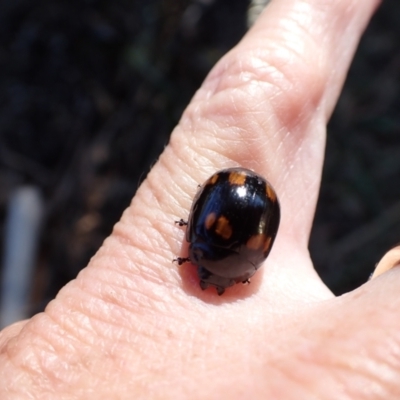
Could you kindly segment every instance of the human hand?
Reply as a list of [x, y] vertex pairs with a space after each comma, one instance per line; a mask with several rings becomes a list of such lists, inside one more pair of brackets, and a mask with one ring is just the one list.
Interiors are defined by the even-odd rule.
[[[325, 127], [336, 101], [360, 35], [377, 4], [376, 0], [301, 1], [297, 0], [274, 0], [241, 43], [218, 63], [185, 112], [167, 147], [110, 236], [85, 270], [62, 290], [43, 314], [5, 329], [0, 336], [0, 398], [115, 399], [217, 398], [288, 399], [398, 399], [400, 395], [400, 322], [398, 318], [397, 270], [393, 269], [345, 296], [336, 299], [315, 274], [307, 246], [319, 186], [325, 139]], [[282, 216], [280, 229], [272, 251], [264, 266], [252, 279], [251, 285], [235, 285], [219, 298], [213, 289], [200, 291], [195, 268], [190, 265], [177, 266], [170, 261], [176, 255], [185, 255], [181, 249], [184, 233], [172, 221], [187, 216], [196, 187], [215, 171], [228, 166], [248, 167], [263, 175], [273, 184], [280, 198]]]

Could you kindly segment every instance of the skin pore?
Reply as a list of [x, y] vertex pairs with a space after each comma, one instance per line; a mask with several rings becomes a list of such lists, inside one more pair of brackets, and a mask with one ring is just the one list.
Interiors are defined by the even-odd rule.
[[[110, 236], [78, 277], [63, 288], [43, 313], [5, 329], [0, 334], [0, 399], [244, 399], [383, 399], [400, 399], [400, 330], [398, 285], [400, 270], [394, 267], [351, 293], [335, 298], [314, 271], [307, 247], [320, 181], [324, 153], [326, 125], [334, 107], [360, 36], [378, 4], [377, 0], [273, 0], [243, 40], [216, 65], [185, 111], [165, 150]], [[255, 170], [271, 182], [280, 197], [282, 218], [274, 248], [263, 266], [252, 279], [251, 285], [235, 285], [219, 297], [212, 288], [201, 292], [195, 268], [189, 265], [179, 266], [170, 262], [177, 255], [186, 254], [183, 229], [176, 227], [173, 221], [187, 216], [198, 184], [220, 168], [241, 166]]]

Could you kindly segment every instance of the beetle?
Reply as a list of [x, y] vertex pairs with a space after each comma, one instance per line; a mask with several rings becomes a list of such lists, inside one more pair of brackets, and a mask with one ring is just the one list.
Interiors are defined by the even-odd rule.
[[194, 198], [188, 220], [174, 221], [181, 226], [187, 226], [186, 233], [186, 240], [189, 244], [189, 256], [173, 259], [180, 265], [186, 262], [190, 262], [196, 266], [200, 283], [200, 287], [204, 290], [210, 286], [215, 287], [218, 294], [222, 295], [226, 288], [241, 282], [247, 283], [270, 253], [273, 244], [278, 230], [280, 219], [280, 206], [276, 192], [268, 181], [258, 174], [248, 169], [239, 167], [223, 169], [213, 174], [199, 189]]

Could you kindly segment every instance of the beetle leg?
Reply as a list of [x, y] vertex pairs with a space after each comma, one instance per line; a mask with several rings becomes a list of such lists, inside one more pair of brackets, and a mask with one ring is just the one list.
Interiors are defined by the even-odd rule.
[[180, 226], [187, 226], [188, 224], [188, 222], [183, 220], [182, 218], [178, 221], [173, 221]]
[[[204, 290], [211, 286], [209, 283], [206, 282], [202, 280], [200, 280], [199, 284], [201, 289]], [[221, 286], [213, 285], [212, 286], [215, 286], [217, 292], [220, 297], [225, 291], [225, 288]]]
[[172, 262], [176, 262], [179, 264], [177, 265], [182, 265], [184, 263], [189, 262], [191, 261], [189, 257], [178, 257], [174, 259], [173, 258]]
[[216, 286], [216, 290], [219, 296], [220, 296], [225, 292], [225, 288], [220, 286]]
[[250, 284], [251, 283], [250, 279], [247, 279], [241, 282], [244, 284]]
[[209, 286], [209, 284], [202, 280], [200, 280], [199, 284], [201, 289], [204, 290], [208, 288]]

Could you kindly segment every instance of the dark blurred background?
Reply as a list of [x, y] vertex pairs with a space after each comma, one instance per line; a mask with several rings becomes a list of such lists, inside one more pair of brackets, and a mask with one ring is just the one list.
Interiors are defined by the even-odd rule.
[[[40, 311], [65, 283], [74, 278], [99, 247], [129, 203], [138, 186], [168, 141], [169, 135], [191, 97], [215, 62], [241, 39], [247, 28], [249, 0], [85, 0], [0, 0], [0, 243], [5, 239], [4, 227], [7, 213], [7, 200], [16, 188], [28, 184], [39, 188], [45, 203], [44, 221], [32, 286], [30, 313]], [[400, 72], [400, 1], [386, 0], [378, 11], [363, 37], [339, 102], [328, 128], [329, 132], [321, 192], [310, 245], [311, 255], [322, 278], [337, 295], [351, 290], [365, 282], [383, 253], [400, 240], [400, 112], [399, 76]]]

